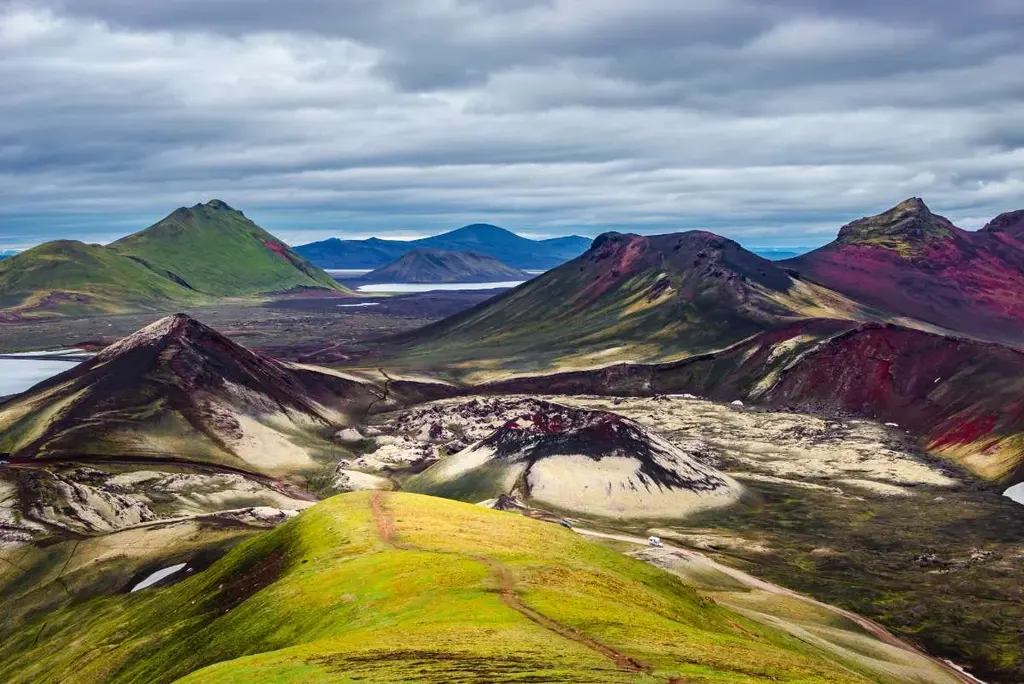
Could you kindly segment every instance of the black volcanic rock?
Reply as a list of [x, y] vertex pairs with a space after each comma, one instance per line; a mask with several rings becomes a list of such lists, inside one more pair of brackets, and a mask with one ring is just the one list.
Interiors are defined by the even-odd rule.
[[1001, 214], [988, 223], [978, 232], [989, 233], [1003, 233], [1018, 238], [1024, 238], [1024, 209]]

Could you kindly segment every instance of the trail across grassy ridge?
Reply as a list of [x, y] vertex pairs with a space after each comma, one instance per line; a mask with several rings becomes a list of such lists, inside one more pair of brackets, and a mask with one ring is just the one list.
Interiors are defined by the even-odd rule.
[[516, 515], [419, 495], [354, 493], [323, 501], [277, 529], [244, 542], [207, 569], [173, 586], [87, 600], [55, 610], [11, 633], [0, 626], [0, 682], [184, 682], [191, 684], [314, 682], [560, 682], [578, 684], [705, 682], [830, 684], [874, 681], [830, 660], [820, 650], [713, 604], [674, 576], [589, 541], [565, 529]]
[[[561, 637], [583, 645], [608, 658], [624, 670], [635, 672], [650, 672], [650, 667], [593, 639], [571, 627], [562, 624], [529, 607], [517, 593], [509, 571], [494, 559], [482, 555], [473, 558], [484, 564], [493, 572], [499, 587], [499, 593], [504, 604], [522, 615], [532, 622]], [[401, 549], [412, 550], [411, 546], [403, 545], [396, 540], [396, 532], [394, 522], [384, 503], [385, 493], [378, 491], [371, 494], [371, 507], [381, 539], [387, 544]]]

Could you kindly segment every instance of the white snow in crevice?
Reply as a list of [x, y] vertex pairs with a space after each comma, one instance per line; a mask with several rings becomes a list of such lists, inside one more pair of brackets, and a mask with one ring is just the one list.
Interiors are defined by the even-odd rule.
[[181, 563], [155, 572], [133, 587], [129, 593], [133, 593], [147, 588], [166, 578], [179, 572], [187, 566], [187, 563]]
[[1024, 506], [1024, 482], [1022, 482], [1009, 488], [1004, 491], [1003, 495]]

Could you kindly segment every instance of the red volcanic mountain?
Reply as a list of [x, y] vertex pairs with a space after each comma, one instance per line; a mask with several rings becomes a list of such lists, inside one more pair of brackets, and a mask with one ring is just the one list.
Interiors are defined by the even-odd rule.
[[549, 362], [602, 365], [615, 360], [655, 361], [714, 350], [783, 324], [810, 317], [862, 320], [882, 315], [826, 288], [797, 279], [777, 265], [746, 250], [734, 241], [701, 230], [650, 236], [614, 233], [601, 234], [585, 254], [507, 293], [411, 335], [411, 352], [403, 360], [419, 365], [452, 366], [460, 361], [489, 358], [506, 367], [529, 365], [540, 368]]
[[982, 339], [1018, 345], [1024, 344], [1024, 211], [1005, 214], [977, 233], [961, 230], [945, 218], [932, 213], [921, 199], [912, 198], [877, 216], [857, 220], [843, 227], [834, 242], [803, 256], [780, 263], [807, 278], [864, 303], [904, 317], [915, 319]]
[[742, 400], [771, 407], [858, 416], [885, 421], [891, 421], [921, 437], [925, 449], [957, 460], [982, 477], [1014, 483], [1024, 481], [1024, 352], [1006, 346], [941, 335], [884, 324], [817, 319], [801, 321], [757, 335], [721, 351], [663, 364], [621, 364], [599, 369], [517, 378], [487, 384], [476, 388], [487, 393], [644, 395], [690, 393], [721, 401]]

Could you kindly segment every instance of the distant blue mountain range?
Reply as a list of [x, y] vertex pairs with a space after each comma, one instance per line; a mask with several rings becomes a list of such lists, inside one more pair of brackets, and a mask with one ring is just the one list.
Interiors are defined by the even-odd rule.
[[473, 251], [492, 257], [514, 268], [536, 270], [553, 268], [580, 255], [590, 247], [593, 239], [577, 236], [570, 236], [539, 240], [525, 238], [500, 227], [487, 224], [474, 224], [442, 234], [410, 241], [371, 238], [363, 240], [346, 240], [335, 238], [294, 247], [295, 251], [321, 268], [330, 269], [375, 269], [390, 263], [415, 249], [427, 248], [454, 251]]

